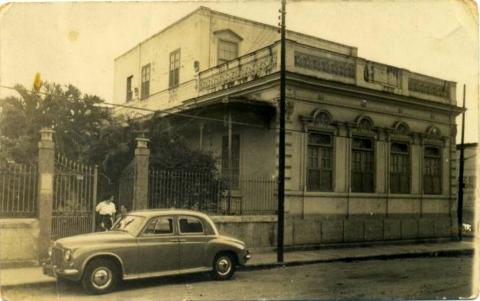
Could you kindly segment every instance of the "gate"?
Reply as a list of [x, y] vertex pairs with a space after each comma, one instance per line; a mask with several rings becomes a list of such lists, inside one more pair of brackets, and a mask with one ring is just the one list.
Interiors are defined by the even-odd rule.
[[57, 154], [55, 160], [55, 167], [53, 199], [52, 226], [52, 239], [57, 239], [63, 237], [95, 231], [95, 212], [97, 188], [97, 166], [93, 167], [75, 162]]

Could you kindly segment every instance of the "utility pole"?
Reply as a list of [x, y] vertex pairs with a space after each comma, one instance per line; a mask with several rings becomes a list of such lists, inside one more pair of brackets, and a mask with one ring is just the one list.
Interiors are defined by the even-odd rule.
[[277, 262], [284, 262], [284, 213], [285, 191], [285, 113], [286, 109], [285, 102], [285, 92], [286, 88], [285, 77], [285, 28], [286, 24], [285, 19], [286, 11], [286, 0], [282, 0], [282, 7], [280, 11], [281, 15], [280, 32], [281, 33], [280, 50], [281, 59], [280, 66], [280, 84], [279, 121], [280, 129], [279, 127], [278, 174], [278, 191], [277, 228]]
[[463, 90], [463, 103], [462, 120], [461, 137], [459, 167], [459, 172], [458, 203], [457, 213], [458, 225], [458, 232], [459, 240], [462, 240], [463, 232], [463, 203], [464, 181], [464, 143], [465, 121], [465, 110], [466, 90], [466, 86], [464, 83]]

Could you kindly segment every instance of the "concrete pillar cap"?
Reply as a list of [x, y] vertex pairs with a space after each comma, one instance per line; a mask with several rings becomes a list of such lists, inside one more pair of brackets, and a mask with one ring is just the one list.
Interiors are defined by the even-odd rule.
[[40, 133], [42, 142], [43, 141], [53, 141], [53, 135], [55, 131], [49, 128], [43, 128], [39, 131]]
[[138, 137], [135, 139], [137, 143], [136, 146], [136, 148], [148, 148], [148, 143], [150, 140], [151, 139], [140, 137]]

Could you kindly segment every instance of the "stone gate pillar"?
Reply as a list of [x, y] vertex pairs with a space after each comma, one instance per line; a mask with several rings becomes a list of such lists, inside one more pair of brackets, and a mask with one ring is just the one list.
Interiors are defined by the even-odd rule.
[[41, 136], [38, 146], [39, 147], [38, 162], [39, 185], [37, 203], [38, 201], [38, 213], [40, 233], [38, 245], [39, 255], [39, 260], [42, 260], [48, 257], [48, 250], [51, 238], [53, 201], [53, 182], [55, 170], [55, 148], [53, 140], [53, 135], [54, 131], [50, 129], [45, 128], [39, 131]]
[[149, 174], [149, 161], [150, 151], [148, 147], [149, 139], [145, 138], [136, 138], [136, 145], [134, 161], [135, 175], [134, 184], [133, 209], [135, 210], [148, 208], [148, 196]]

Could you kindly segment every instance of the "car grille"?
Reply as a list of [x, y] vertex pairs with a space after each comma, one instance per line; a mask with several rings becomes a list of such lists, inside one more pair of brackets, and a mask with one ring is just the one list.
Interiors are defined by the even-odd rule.
[[52, 263], [57, 266], [59, 266], [62, 264], [63, 260], [63, 250], [60, 248], [55, 247], [53, 248], [52, 249]]

